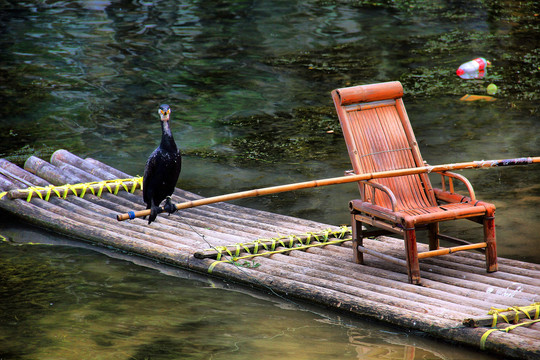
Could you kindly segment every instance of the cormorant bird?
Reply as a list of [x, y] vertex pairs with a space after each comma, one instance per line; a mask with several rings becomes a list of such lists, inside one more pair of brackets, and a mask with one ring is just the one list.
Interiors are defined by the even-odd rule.
[[167, 199], [164, 208], [169, 214], [176, 211], [176, 207], [172, 202], [170, 196], [173, 192], [177, 183], [181, 169], [181, 154], [177, 147], [170, 129], [169, 120], [171, 111], [168, 105], [164, 104], [159, 107], [158, 113], [161, 119], [162, 137], [160, 145], [154, 150], [148, 159], [145, 168], [143, 179], [143, 199], [147, 206], [147, 209], [151, 209], [148, 224], [155, 220], [158, 214], [158, 210], [161, 203], [164, 199]]

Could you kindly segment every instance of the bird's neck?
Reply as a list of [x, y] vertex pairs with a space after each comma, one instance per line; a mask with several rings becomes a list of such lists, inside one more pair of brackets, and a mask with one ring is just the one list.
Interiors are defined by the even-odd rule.
[[176, 151], [177, 149], [171, 130], [169, 125], [169, 121], [161, 121], [162, 132], [162, 136], [161, 143], [160, 145], [163, 149]]

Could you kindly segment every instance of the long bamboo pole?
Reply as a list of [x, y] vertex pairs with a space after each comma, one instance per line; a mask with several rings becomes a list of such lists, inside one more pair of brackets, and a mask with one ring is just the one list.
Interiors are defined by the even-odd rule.
[[[176, 205], [177, 210], [185, 209], [199, 206], [245, 198], [272, 194], [289, 191], [325, 186], [348, 183], [380, 178], [413, 175], [422, 173], [439, 172], [453, 170], [496, 167], [520, 165], [525, 165], [535, 163], [540, 163], [540, 157], [527, 157], [521, 158], [498, 160], [487, 160], [420, 167], [394, 170], [330, 178], [263, 188], [250, 190], [195, 200], [181, 203]], [[146, 209], [117, 215], [117, 220], [122, 221], [146, 216], [150, 214], [150, 210]], [[163, 207], [159, 207], [159, 212], [164, 212]]]

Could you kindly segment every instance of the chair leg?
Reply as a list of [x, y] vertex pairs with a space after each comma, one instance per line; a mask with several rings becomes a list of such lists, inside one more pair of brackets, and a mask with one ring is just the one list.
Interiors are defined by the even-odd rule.
[[439, 249], [439, 240], [438, 236], [439, 232], [439, 223], [433, 223], [428, 225], [429, 237], [429, 250], [435, 250]]
[[356, 219], [354, 213], [353, 213], [351, 217], [352, 242], [353, 252], [353, 261], [359, 264], [363, 264], [363, 253], [358, 250], [358, 246], [363, 244], [363, 236], [362, 223]]
[[494, 211], [487, 213], [483, 220], [484, 232], [484, 240], [487, 244], [486, 251], [486, 268], [487, 272], [494, 272], [498, 270], [497, 256], [496, 241], [495, 224]]
[[405, 229], [404, 237], [405, 243], [406, 257], [407, 263], [407, 267], [409, 282], [413, 284], [420, 284], [420, 272], [418, 256], [417, 249], [416, 236], [415, 227]]

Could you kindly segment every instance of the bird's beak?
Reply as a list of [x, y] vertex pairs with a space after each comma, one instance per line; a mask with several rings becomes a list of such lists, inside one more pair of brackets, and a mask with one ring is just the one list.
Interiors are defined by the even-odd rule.
[[160, 109], [159, 112], [160, 117], [162, 121], [167, 121], [169, 120], [170, 110], [169, 108], [167, 111], [164, 111]]

